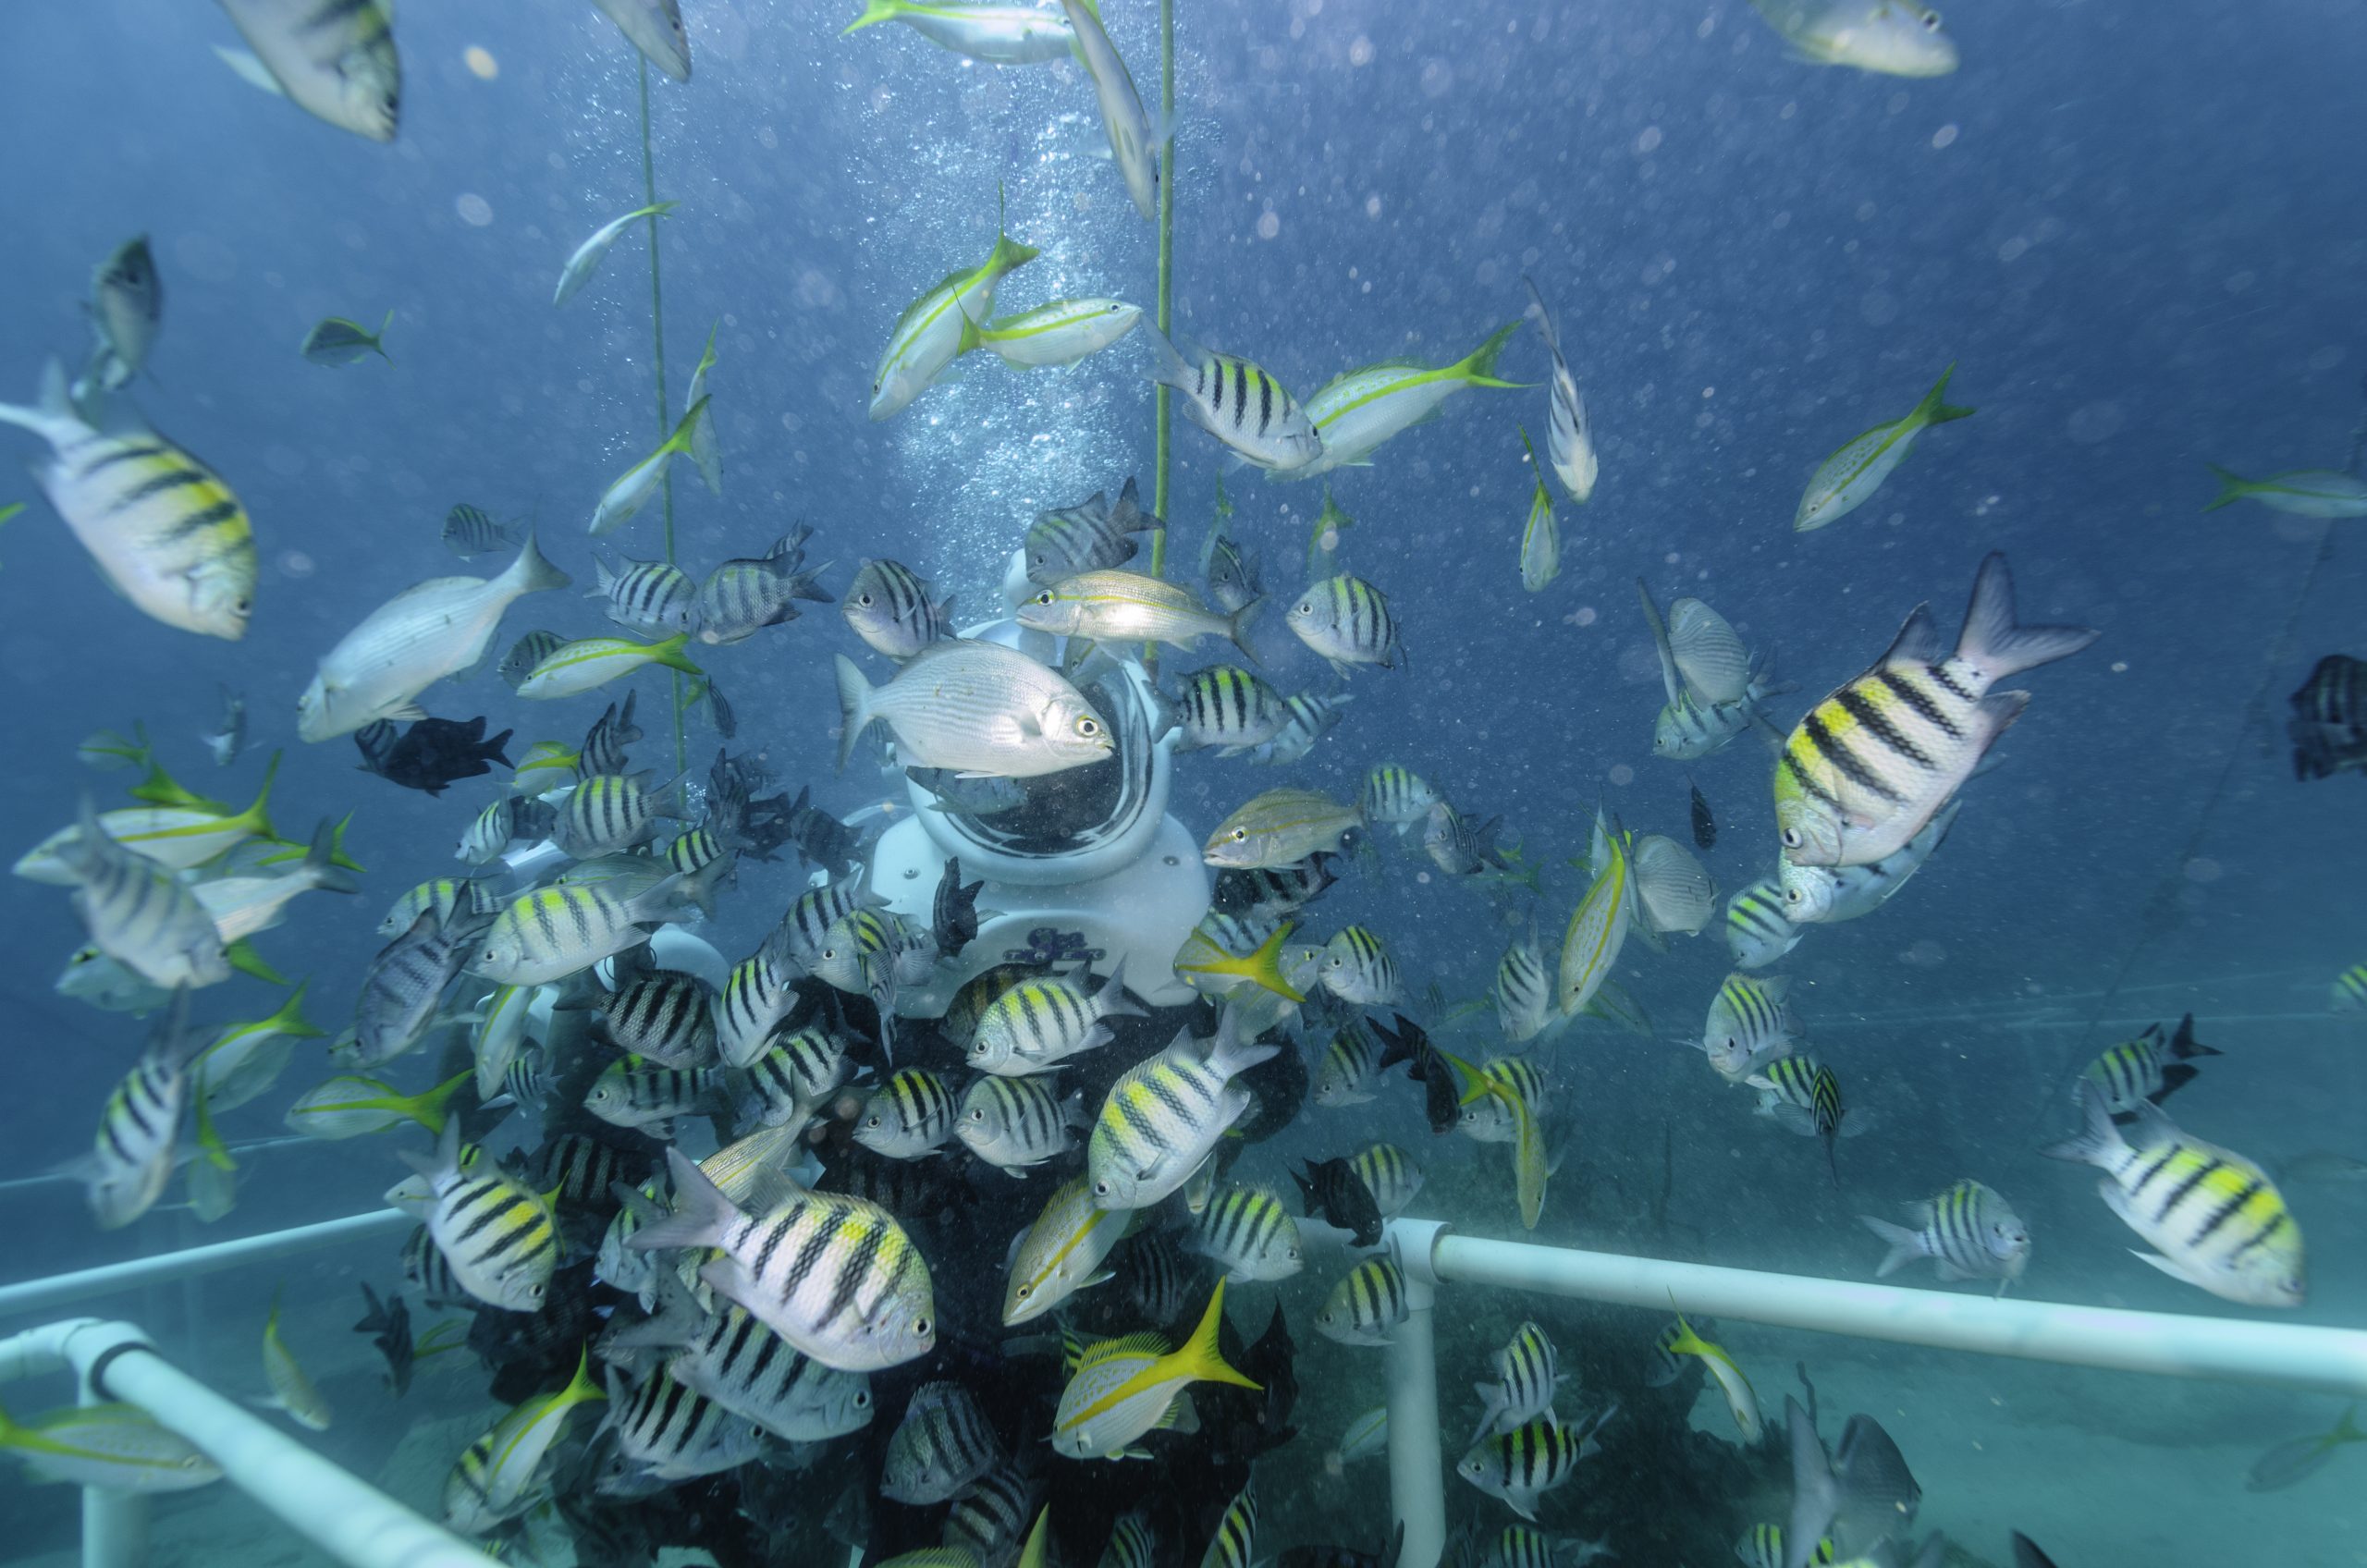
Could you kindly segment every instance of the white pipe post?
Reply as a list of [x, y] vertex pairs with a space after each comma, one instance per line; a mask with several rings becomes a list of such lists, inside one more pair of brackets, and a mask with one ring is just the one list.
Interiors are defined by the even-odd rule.
[[2367, 1399], [2367, 1331], [2181, 1314], [2163, 1314], [1898, 1288], [1449, 1235], [1437, 1238], [1430, 1268], [1441, 1280], [1502, 1287], [1664, 1311], [1673, 1304], [1686, 1314], [2032, 1360], [2177, 1377], [2237, 1380]]
[[139, 1406], [206, 1453], [223, 1470], [226, 1479], [333, 1558], [354, 1568], [496, 1568], [493, 1560], [448, 1531], [399, 1504], [170, 1365], [129, 1324], [85, 1323], [74, 1326], [62, 1348], [100, 1394]]
[[1445, 1541], [1443, 1479], [1434, 1336], [1435, 1275], [1431, 1261], [1435, 1244], [1446, 1227], [1439, 1221], [1397, 1219], [1389, 1223], [1388, 1238], [1404, 1279], [1407, 1317], [1392, 1329], [1384, 1354], [1392, 1515], [1404, 1533], [1393, 1568], [1434, 1568], [1442, 1556]]
[[189, 1278], [405, 1230], [416, 1221], [398, 1209], [387, 1208], [330, 1220], [45, 1278], [0, 1286], [0, 1317], [54, 1309], [64, 1305], [171, 1280]]

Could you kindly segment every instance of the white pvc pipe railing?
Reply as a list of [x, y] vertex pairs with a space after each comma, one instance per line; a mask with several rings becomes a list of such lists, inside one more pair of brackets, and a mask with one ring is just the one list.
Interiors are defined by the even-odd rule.
[[[70, 1368], [82, 1385], [85, 1397], [134, 1404], [200, 1449], [222, 1469], [226, 1479], [330, 1556], [352, 1568], [496, 1568], [491, 1557], [399, 1504], [167, 1363], [135, 1326], [85, 1318], [63, 1321], [0, 1341], [0, 1381]], [[85, 1488], [85, 1568], [135, 1568], [145, 1548], [144, 1521], [131, 1494]]]
[[1484, 1285], [1688, 1315], [2045, 1362], [2166, 1376], [2245, 1381], [2367, 1400], [2367, 1332], [2323, 1327], [2014, 1300], [1764, 1272], [1453, 1235], [1441, 1221], [1401, 1219], [1389, 1221], [1386, 1239], [1406, 1277], [1411, 1314], [1392, 1334], [1385, 1363], [1392, 1513], [1407, 1531], [1395, 1568], [1436, 1568], [1443, 1545], [1443, 1469], [1440, 1449], [1431, 1304], [1437, 1290], [1461, 1284]]
[[1771, 1326], [2046, 1362], [2176, 1377], [2247, 1381], [2367, 1400], [2367, 1332], [2333, 1328], [2009, 1299], [1772, 1273], [1441, 1234], [1431, 1244], [1431, 1268], [1442, 1282], [1490, 1285], [1664, 1311], [1674, 1305], [1691, 1315], [1746, 1320]]
[[0, 1317], [47, 1311], [91, 1298], [205, 1274], [406, 1230], [417, 1221], [399, 1209], [386, 1208], [357, 1215], [44, 1278], [0, 1285]]

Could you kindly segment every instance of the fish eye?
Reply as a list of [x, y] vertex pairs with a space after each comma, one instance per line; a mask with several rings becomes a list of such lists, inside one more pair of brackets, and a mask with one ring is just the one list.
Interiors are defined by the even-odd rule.
[[1096, 738], [1100, 734], [1101, 727], [1098, 721], [1090, 716], [1080, 716], [1076, 721], [1075, 727], [1078, 734], [1087, 739]]
[[1313, 613], [1313, 606], [1311, 601], [1301, 601], [1292, 611], [1293, 615], [1306, 616]]
[[971, 1119], [975, 1121], [984, 1122], [985, 1119], [985, 1111], [982, 1107], [974, 1109], [971, 1112]]
[[930, 1334], [932, 1329], [932, 1325], [929, 1319], [925, 1317], [914, 1320], [913, 1327], [914, 1331], [916, 1335], [925, 1337]]
[[1094, 1190], [1097, 1195], [1107, 1195], [1110, 1191], [1110, 1184], [1105, 1181], [1094, 1182]]
[[1805, 838], [1797, 827], [1787, 827], [1782, 828], [1780, 836], [1783, 843], [1786, 848], [1800, 848]]
[[1245, 827], [1236, 827], [1231, 836], [1232, 840], [1237, 843], [1245, 842], [1248, 837], [1248, 833]]
[[1045, 589], [1033, 597], [1032, 603], [1038, 606], [1048, 606], [1053, 604], [1055, 597], [1054, 592], [1049, 589]]
[[1033, 1286], [1023, 1284], [1016, 1289], [1016, 1300], [1024, 1301], [1031, 1298], [1033, 1293]]
[[1941, 27], [1942, 18], [1936, 10], [1926, 10], [1922, 18], [1922, 24], [1927, 31], [1937, 32]]
[[865, 1119], [865, 1127], [870, 1128], [878, 1128], [882, 1123], [882, 1118], [875, 1114]]

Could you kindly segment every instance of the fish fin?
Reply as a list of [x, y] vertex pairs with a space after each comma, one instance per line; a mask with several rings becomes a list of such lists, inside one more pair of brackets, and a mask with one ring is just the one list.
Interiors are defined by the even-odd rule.
[[1783, 1568], [1806, 1568], [1841, 1508], [1840, 1488], [1811, 1420], [1796, 1399], [1785, 1396], [1787, 1431], [1793, 1475], [1793, 1499], [1784, 1535]]
[[1125, 956], [1122, 955], [1093, 998], [1100, 1018], [1148, 1016], [1147, 1011], [1134, 1001], [1126, 990], [1123, 978]]
[[2224, 1053], [2197, 1040], [2193, 1034], [2193, 1018], [2191, 1012], [2184, 1015], [2169, 1044], [2171, 1056], [2182, 1060], [2201, 1056], [2216, 1056]]
[[1505, 324], [1468, 355], [1447, 369], [1447, 374], [1470, 386], [1520, 390], [1530, 385], [1502, 381], [1495, 376], [1496, 363], [1507, 341], [1525, 319], [1525, 315]]
[[871, 704], [874, 690], [858, 667], [843, 655], [837, 655], [834, 665], [841, 718], [838, 763], [839, 769], [842, 774], [851, 759], [857, 741], [873, 718]]
[[2079, 653], [2102, 634], [2098, 630], [2079, 627], [2020, 625], [2016, 619], [2012, 574], [2003, 552], [1991, 552], [1980, 568], [1955, 651], [1954, 659], [1981, 670], [1991, 682]]
[[[539, 550], [534, 532], [531, 528], [522, 540], [518, 556], [503, 573], [500, 581], [518, 596], [535, 592], [564, 589], [571, 585], [571, 578], [548, 560]], [[410, 717], [426, 717], [422, 711]]]
[[2220, 493], [2201, 509], [2206, 513], [2226, 507], [2252, 494], [2258, 487], [2254, 483], [2215, 464], [2206, 464], [2221, 485]]
[[1969, 417], [1976, 411], [1973, 408], [1948, 404], [1944, 400], [1944, 393], [1956, 364], [1952, 361], [1910, 416], [1910, 421], [1920, 426], [1928, 426]]
[[1262, 668], [1262, 663], [1249, 640], [1248, 633], [1250, 623], [1265, 601], [1262, 595], [1254, 597], [1227, 619], [1227, 635], [1252, 666]]
[[1218, 1341], [1222, 1325], [1224, 1289], [1221, 1280], [1212, 1292], [1209, 1301], [1199, 1321], [1184, 1343], [1168, 1358], [1167, 1377], [1182, 1373], [1194, 1380], [1220, 1382], [1262, 1391], [1263, 1385], [1234, 1369], [1223, 1360]]
[[232, 968], [276, 986], [288, 986], [290, 982], [272, 966], [254, 948], [250, 939], [241, 938], [225, 947], [225, 955]]
[[[645, 1225], [626, 1242], [630, 1248], [642, 1251], [710, 1246], [741, 1212], [701, 1169], [678, 1148], [668, 1148], [667, 1158], [675, 1191], [675, 1207], [666, 1219]], [[718, 1260], [708, 1267], [730, 1268], [727, 1260]]]

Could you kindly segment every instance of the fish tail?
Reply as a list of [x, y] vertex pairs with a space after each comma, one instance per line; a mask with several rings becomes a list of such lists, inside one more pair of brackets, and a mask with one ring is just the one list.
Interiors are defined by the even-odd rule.
[[591, 1379], [588, 1371], [588, 1344], [579, 1348], [579, 1362], [568, 1384], [553, 1400], [553, 1409], [563, 1409], [607, 1398], [606, 1392]]
[[416, 1096], [410, 1096], [403, 1108], [404, 1114], [440, 1138], [446, 1129], [446, 1107], [461, 1085], [473, 1078], [475, 1070], [472, 1066]]
[[2083, 1081], [2078, 1091], [2086, 1122], [2081, 1133], [2040, 1151], [2047, 1158], [2107, 1167], [2127, 1145], [2103, 1098]]
[[572, 579], [546, 557], [539, 549], [534, 531], [530, 528], [521, 545], [519, 555], [502, 575], [516, 595], [549, 590], [562, 590], [571, 585]]
[[325, 818], [317, 827], [301, 864], [317, 889], [351, 894], [360, 891], [360, 883], [354, 876], [337, 865], [336, 860], [341, 828]]
[[1262, 1391], [1262, 1385], [1232, 1367], [1222, 1358], [1220, 1347], [1224, 1284], [1220, 1279], [1201, 1317], [1186, 1342], [1168, 1359], [1172, 1369], [1196, 1380], [1225, 1383]]
[[278, 837], [272, 826], [268, 815], [268, 802], [284, 753], [275, 750], [257, 794], [249, 807], [234, 820], [252, 836], [277, 842]]
[[[2257, 487], [2254, 483], [2215, 464], [2206, 464], [2222, 486], [2219, 494], [2201, 509], [2206, 513], [2227, 506], [2252, 494]], [[0, 419], [12, 418], [6, 410], [0, 408]]]
[[1527, 386], [1498, 379], [1495, 374], [1496, 364], [1507, 342], [1525, 318], [1516, 318], [1503, 325], [1464, 359], [1450, 368], [1449, 376], [1471, 386], [1511, 389]]
[[2176, 1058], [2182, 1060], [2202, 1056], [2214, 1056], [2225, 1054], [2216, 1048], [2203, 1044], [2194, 1037], [2192, 1013], [2183, 1015], [2170, 1043], [2170, 1052]]
[[1860, 1222], [1888, 1244], [1889, 1252], [1877, 1269], [1878, 1278], [1888, 1276], [1924, 1253], [1918, 1231], [1873, 1217], [1860, 1215]]
[[1981, 565], [1954, 655], [1985, 672], [1993, 684], [2012, 675], [2066, 657], [2089, 646], [2101, 633], [2094, 629], [2063, 626], [2027, 626], [2017, 623], [2012, 574], [2003, 552], [1992, 552]]
[[1910, 416], [1910, 423], [1919, 427], [1926, 427], [1971, 416], [1976, 410], [1972, 407], [1952, 405], [1944, 402], [1944, 391], [1956, 365], [1952, 361]]
[[871, 704], [874, 690], [857, 667], [842, 654], [835, 657], [836, 680], [842, 719], [837, 768], [842, 773], [851, 760], [857, 741], [873, 718]]
[[1304, 1002], [1306, 998], [1291, 985], [1282, 973], [1281, 961], [1283, 942], [1294, 928], [1293, 925], [1285, 923], [1243, 960], [1245, 976], [1262, 987], [1295, 1003]]
[[856, 19], [842, 30], [840, 36], [897, 18], [905, 10], [903, 0], [868, 0], [865, 10]]
[[2335, 1442], [2340, 1443], [2367, 1441], [2367, 1430], [2362, 1430], [2356, 1423], [2357, 1406], [2353, 1403], [2346, 1409], [2330, 1436]]
[[739, 1211], [698, 1166], [677, 1149], [668, 1149], [668, 1159], [675, 1185], [675, 1208], [667, 1218], [645, 1223], [626, 1243], [635, 1250], [697, 1247], [714, 1244]]
[[660, 451], [690, 454], [701, 430], [709, 419], [712, 393], [704, 396], [687, 410]]
[[285, 986], [290, 983], [264, 959], [247, 938], [242, 938], [225, 947], [225, 956], [233, 968], [272, 985]]
[[1842, 1490], [1813, 1424], [1796, 1400], [1786, 1396], [1787, 1429], [1793, 1474], [1793, 1501], [1784, 1537], [1784, 1568], [1805, 1568], [1842, 1508]]
[[280, 1006], [265, 1022], [275, 1031], [302, 1038], [325, 1038], [327, 1033], [302, 1017], [301, 1004], [309, 986], [308, 979], [298, 984]]
[[45, 362], [33, 404], [29, 406], [0, 403], [0, 423], [15, 424], [42, 435], [55, 445], [86, 424], [73, 410], [62, 361], [54, 357]]
[[394, 311], [390, 308], [386, 313], [377, 334], [373, 336], [370, 341], [372, 347], [389, 363], [393, 362], [384, 349], [382, 339], [385, 333], [391, 325]]
[[1230, 640], [1254, 667], [1262, 663], [1248, 638], [1249, 624], [1265, 601], [1263, 595], [1252, 598], [1238, 610], [1229, 617], [1227, 634]]

